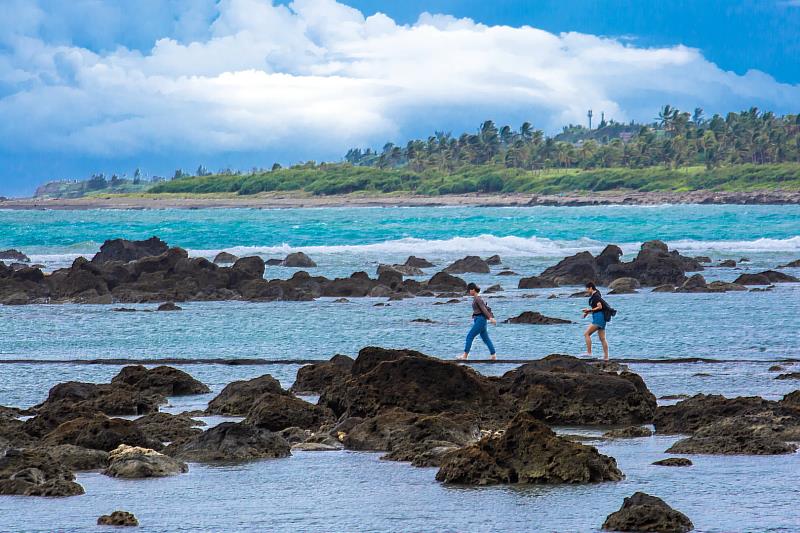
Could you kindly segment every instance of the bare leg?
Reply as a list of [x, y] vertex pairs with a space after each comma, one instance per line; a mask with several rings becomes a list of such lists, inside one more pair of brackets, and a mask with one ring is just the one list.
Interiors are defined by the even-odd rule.
[[604, 329], [598, 329], [598, 336], [601, 342], [603, 348], [604, 356], [604, 361], [608, 362], [609, 356], [609, 351], [608, 344], [606, 340], [606, 335]]
[[591, 335], [599, 329], [595, 324], [589, 325], [584, 334], [585, 341], [587, 350], [587, 354], [591, 356], [592, 354], [592, 350]]

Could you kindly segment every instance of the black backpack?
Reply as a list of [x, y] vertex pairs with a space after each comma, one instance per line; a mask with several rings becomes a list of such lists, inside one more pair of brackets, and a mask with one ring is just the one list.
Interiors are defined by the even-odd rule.
[[604, 320], [609, 323], [616, 314], [617, 314], [617, 310], [613, 308], [602, 298], [600, 300], [603, 306]]

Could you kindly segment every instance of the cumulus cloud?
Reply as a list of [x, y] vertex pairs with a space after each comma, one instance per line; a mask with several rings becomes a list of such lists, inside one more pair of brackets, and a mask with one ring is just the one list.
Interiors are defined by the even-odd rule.
[[369, 16], [335, 0], [295, 0], [286, 6], [265, 0], [221, 0], [217, 3], [171, 1], [171, 22], [161, 24], [149, 47], [109, 43], [109, 35], [93, 36], [106, 44], [94, 47], [65, 37], [52, 37], [53, 15], [41, 2], [11, 0], [13, 17], [0, 25], [0, 141], [4, 149], [113, 158], [177, 151], [201, 154], [279, 149], [303, 142], [310, 158], [315, 150], [338, 153], [355, 144], [376, 143], [403, 134], [423, 134], [420, 124], [451, 130], [453, 123], [477, 122], [490, 117], [536, 118], [537, 126], [552, 130], [570, 122], [582, 122], [589, 107], [617, 120], [650, 119], [663, 102], [721, 112], [755, 104], [785, 112], [800, 99], [800, 87], [779, 83], [764, 73], [752, 71], [740, 76], [720, 69], [695, 49], [681, 46], [642, 49], [622, 40], [577, 33], [555, 34], [531, 27], [488, 26], [447, 15], [423, 13], [415, 24], [401, 25], [380, 12]]

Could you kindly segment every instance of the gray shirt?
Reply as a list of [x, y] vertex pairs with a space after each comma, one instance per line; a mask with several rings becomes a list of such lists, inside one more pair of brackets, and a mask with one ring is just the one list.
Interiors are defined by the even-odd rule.
[[481, 315], [485, 316], [488, 320], [494, 318], [492, 313], [479, 295], [475, 295], [473, 299], [472, 306], [473, 313], [472, 314], [473, 317]]

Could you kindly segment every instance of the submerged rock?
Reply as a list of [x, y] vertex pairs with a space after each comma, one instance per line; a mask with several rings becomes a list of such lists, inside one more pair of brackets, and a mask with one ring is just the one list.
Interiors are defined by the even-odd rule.
[[615, 429], [607, 431], [603, 435], [604, 438], [633, 438], [650, 437], [654, 433], [649, 429], [642, 426], [630, 426], [628, 427]]
[[167, 302], [158, 306], [157, 311], [162, 312], [176, 311], [180, 311], [183, 309], [182, 308], [178, 306], [173, 302]]
[[572, 324], [572, 321], [558, 318], [548, 317], [538, 312], [532, 311], [525, 311], [517, 316], [503, 321], [504, 323], [519, 324], [544, 325], [549, 325]]
[[242, 423], [225, 422], [209, 429], [201, 434], [171, 444], [163, 451], [168, 455], [188, 461], [205, 462], [228, 461], [242, 461], [246, 460], [287, 457], [291, 455], [289, 443], [277, 433]]
[[676, 467], [687, 467], [693, 465], [692, 461], [687, 458], [677, 457], [671, 457], [665, 459], [659, 460], [652, 463], [652, 464], [657, 466]]
[[117, 510], [108, 515], [102, 515], [97, 520], [97, 525], [137, 527], [139, 523], [136, 517], [132, 513], [125, 511]]
[[602, 530], [626, 532], [684, 533], [691, 531], [694, 527], [689, 518], [671, 507], [659, 498], [640, 492], [636, 492], [632, 496], [625, 498], [621, 508], [608, 516], [602, 526]]
[[503, 484], [539, 484], [584, 483], [621, 480], [623, 476], [614, 459], [598, 453], [595, 448], [572, 442], [557, 436], [545, 425], [525, 412], [518, 414], [500, 435], [489, 435], [474, 444], [467, 445], [443, 457], [436, 479], [446, 483], [478, 485]]
[[653, 422], [658, 433], [674, 434], [679, 433], [690, 434], [702, 427], [727, 417], [769, 411], [775, 404], [759, 397], [740, 397], [729, 399], [719, 395], [709, 395], [699, 394], [670, 406], [658, 406]]
[[108, 476], [131, 479], [169, 476], [187, 472], [189, 467], [182, 462], [151, 449], [122, 445], [109, 453], [109, 465], [102, 473]]
[[786, 373], [778, 375], [775, 379], [778, 380], [796, 380], [800, 379], [800, 372], [793, 372], [789, 373]]
[[793, 453], [798, 446], [784, 441], [789, 440], [797, 440], [800, 436], [800, 418], [796, 418], [787, 425], [785, 419], [777, 417], [770, 413], [762, 413], [754, 415], [742, 415], [726, 418], [701, 427], [689, 438], [677, 441], [668, 449], [666, 453], [685, 454], [746, 455], [771, 455]]

